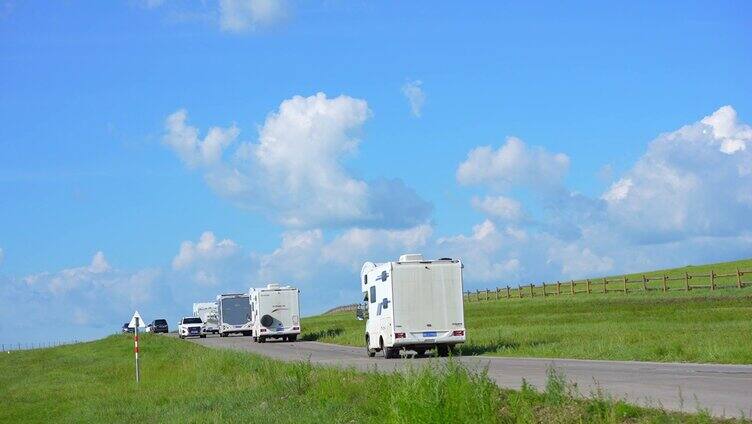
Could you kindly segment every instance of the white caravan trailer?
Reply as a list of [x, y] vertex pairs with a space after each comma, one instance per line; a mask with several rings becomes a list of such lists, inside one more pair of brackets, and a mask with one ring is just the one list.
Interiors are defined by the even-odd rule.
[[218, 311], [216, 302], [193, 303], [193, 316], [201, 318], [201, 319], [204, 324], [204, 329], [205, 333], [219, 333]]
[[271, 338], [283, 339], [285, 341], [295, 341], [300, 333], [299, 308], [299, 289], [289, 286], [281, 286], [277, 284], [269, 284], [263, 288], [251, 288], [249, 293], [250, 297], [251, 314], [254, 340], [262, 343]]
[[248, 336], [252, 333], [252, 324], [250, 318], [250, 311], [249, 298], [247, 294], [222, 294], [217, 297], [218, 320], [220, 337], [225, 337], [230, 334], [237, 333]]
[[378, 263], [367, 262], [362, 266], [361, 277], [362, 293], [367, 304], [368, 318], [366, 322], [365, 340], [368, 356], [372, 357], [381, 350], [386, 358], [397, 357], [400, 349], [410, 349], [422, 356], [427, 349], [436, 348], [439, 356], [446, 356], [455, 345], [466, 341], [466, 333], [464, 320], [462, 266], [461, 261], [448, 258], [436, 260], [424, 260], [421, 254], [402, 255], [397, 262]]

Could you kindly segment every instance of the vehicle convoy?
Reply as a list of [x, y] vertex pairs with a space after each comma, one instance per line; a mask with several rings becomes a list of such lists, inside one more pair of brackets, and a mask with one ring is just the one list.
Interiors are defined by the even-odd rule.
[[401, 349], [413, 350], [419, 355], [424, 355], [427, 350], [435, 347], [439, 356], [447, 356], [454, 346], [467, 340], [464, 320], [462, 266], [461, 261], [448, 258], [425, 260], [421, 254], [407, 254], [401, 256], [397, 262], [376, 263], [366, 262], [361, 269], [362, 294], [366, 303], [362, 310], [368, 313], [364, 337], [368, 356], [373, 357], [376, 352], [383, 352], [385, 358], [397, 358]]
[[196, 337], [205, 338], [206, 335], [203, 329], [203, 323], [200, 318], [196, 317], [183, 317], [180, 321], [178, 327], [178, 334], [180, 338], [192, 337]]
[[169, 332], [167, 320], [163, 319], [156, 319], [150, 323], [147, 327], [147, 332], [156, 333], [167, 333]]
[[253, 331], [254, 341], [262, 343], [271, 338], [287, 341], [295, 341], [300, 333], [299, 306], [299, 289], [289, 286], [282, 286], [278, 284], [269, 284], [263, 288], [251, 288], [249, 292], [250, 300], [251, 320], [253, 324]]
[[239, 294], [224, 294], [217, 296], [218, 324], [220, 337], [225, 337], [234, 333], [238, 333], [247, 336], [252, 335], [252, 328], [249, 298], [248, 294]]
[[215, 334], [219, 332], [218, 313], [217, 303], [214, 302], [193, 303], [193, 316], [201, 318], [201, 319], [204, 324], [204, 329], [205, 333], [213, 333]]

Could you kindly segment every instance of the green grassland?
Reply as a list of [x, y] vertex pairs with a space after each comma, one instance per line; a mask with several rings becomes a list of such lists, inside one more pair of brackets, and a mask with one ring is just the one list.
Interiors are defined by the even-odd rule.
[[[713, 291], [706, 289], [662, 291], [662, 282], [650, 284], [658, 290], [602, 293], [595, 292], [543, 297], [542, 291], [534, 297], [495, 300], [494, 295], [487, 301], [470, 301], [465, 303], [465, 315], [468, 341], [460, 348], [463, 355], [480, 355], [681, 362], [752, 364], [752, 287], [733, 288], [735, 277], [716, 280], [721, 288]], [[363, 346], [364, 322], [355, 320], [353, 311], [307, 318], [303, 320], [304, 339], [357, 346]], [[644, 273], [647, 277], [667, 274], [673, 278], [689, 274], [709, 274], [712, 269], [716, 274], [735, 273], [736, 269], [752, 270], [752, 260], [733, 262]], [[684, 287], [684, 281], [670, 281], [670, 288]], [[577, 290], [586, 289], [583, 283], [575, 285]], [[642, 274], [631, 274], [628, 278], [642, 277]], [[752, 274], [747, 274], [744, 281], [750, 281]], [[614, 283], [614, 291], [621, 286]]]
[[142, 381], [138, 386], [134, 381], [132, 339], [126, 335], [116, 335], [98, 341], [53, 348], [11, 352], [0, 355], [0, 422], [147, 422], [188, 422], [361, 423], [622, 423], [686, 423], [741, 422], [737, 420], [714, 420], [702, 411], [693, 415], [674, 414], [659, 410], [639, 408], [601, 397], [573, 398], [563, 376], [551, 373], [546, 387], [540, 393], [525, 385], [518, 391], [501, 390], [482, 372], [469, 371], [454, 361], [432, 367], [424, 367], [402, 374], [379, 374], [312, 366], [307, 363], [284, 363], [241, 352], [211, 349], [170, 337], [146, 334], [142, 339]]

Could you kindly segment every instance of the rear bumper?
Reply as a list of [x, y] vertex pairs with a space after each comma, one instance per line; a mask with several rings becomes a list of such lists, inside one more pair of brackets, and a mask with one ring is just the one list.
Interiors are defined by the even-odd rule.
[[419, 347], [424, 346], [429, 347], [443, 344], [452, 345], [463, 343], [466, 341], [466, 332], [461, 336], [454, 336], [452, 331], [438, 331], [436, 337], [425, 337], [422, 332], [418, 332], [406, 333], [406, 336], [402, 338], [395, 338], [394, 340], [393, 347]]
[[259, 331], [258, 336], [269, 337], [277, 337], [293, 335], [298, 335], [302, 332], [299, 330], [289, 330], [275, 331], [271, 331], [267, 329], [267, 331]]

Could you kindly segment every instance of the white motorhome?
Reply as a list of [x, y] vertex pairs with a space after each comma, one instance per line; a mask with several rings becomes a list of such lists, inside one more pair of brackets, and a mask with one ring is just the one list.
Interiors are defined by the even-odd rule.
[[205, 333], [213, 333], [215, 334], [219, 332], [218, 310], [216, 302], [202, 302], [193, 304], [193, 316], [201, 318], [201, 319], [204, 324], [204, 329]]
[[239, 294], [224, 294], [217, 296], [217, 302], [219, 333], [220, 337], [225, 337], [234, 333], [238, 333], [248, 337], [252, 334], [252, 325], [250, 317], [250, 311], [249, 298], [247, 294]]
[[362, 294], [367, 305], [368, 317], [366, 322], [365, 339], [368, 356], [372, 357], [380, 350], [386, 358], [398, 357], [400, 349], [414, 350], [418, 355], [423, 355], [429, 349], [436, 348], [439, 356], [446, 356], [454, 346], [467, 340], [464, 320], [462, 266], [461, 261], [448, 258], [427, 261], [419, 254], [402, 255], [397, 262], [377, 263], [367, 262], [362, 266], [361, 277]]
[[251, 317], [253, 324], [253, 335], [255, 341], [262, 343], [271, 338], [281, 339], [285, 341], [295, 341], [300, 333], [299, 306], [299, 289], [289, 286], [282, 286], [278, 284], [269, 284], [263, 288], [251, 288], [249, 292], [251, 312]]

